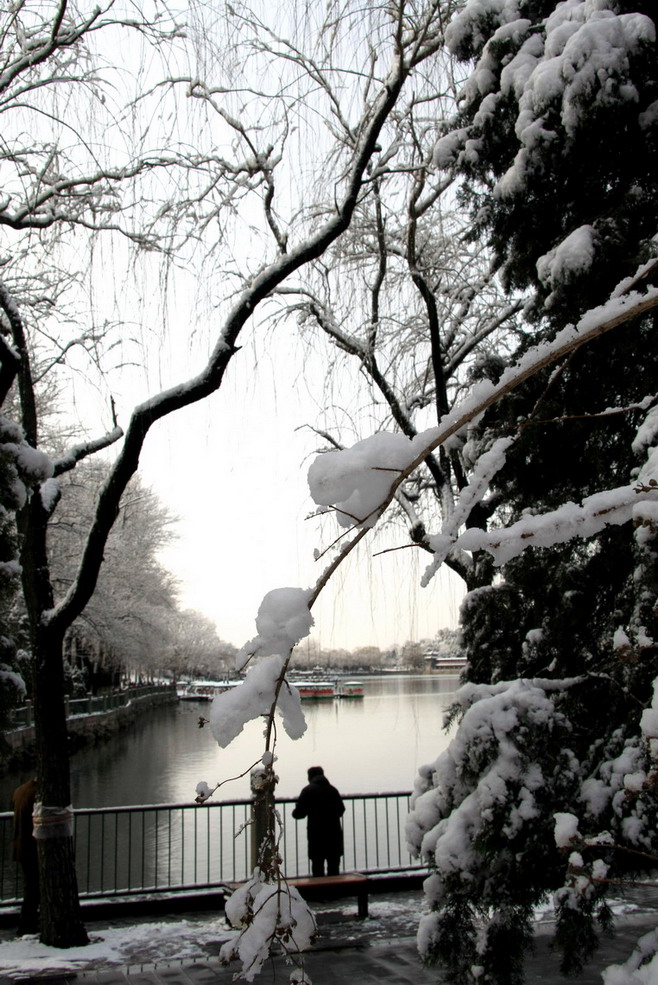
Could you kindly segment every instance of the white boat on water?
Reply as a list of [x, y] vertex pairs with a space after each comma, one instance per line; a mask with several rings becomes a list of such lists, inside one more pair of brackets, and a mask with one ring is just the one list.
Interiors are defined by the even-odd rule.
[[180, 682], [177, 686], [177, 695], [179, 700], [210, 701], [218, 694], [236, 686], [240, 681], [192, 681], [190, 682]]

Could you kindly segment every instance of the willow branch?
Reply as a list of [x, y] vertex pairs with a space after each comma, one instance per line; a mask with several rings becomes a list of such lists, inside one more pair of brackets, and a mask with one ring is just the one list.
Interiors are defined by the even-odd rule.
[[[256, 275], [229, 312], [218, 342], [204, 370], [198, 375], [180, 385], [164, 391], [136, 407], [127, 428], [122, 449], [99, 495], [96, 514], [89, 532], [75, 581], [62, 601], [43, 618], [50, 624], [65, 628], [82, 611], [93, 594], [102, 562], [104, 548], [118, 512], [122, 494], [138, 467], [143, 444], [152, 425], [167, 415], [198, 402], [218, 390], [231, 360], [238, 350], [237, 343], [241, 331], [263, 300], [272, 294], [285, 279], [305, 265], [319, 258], [350, 226], [368, 165], [376, 148], [381, 130], [397, 101], [409, 72], [402, 50], [398, 49], [390, 73], [365, 117], [345, 184], [345, 191], [333, 213], [317, 230], [294, 249], [267, 265]], [[428, 44], [427, 56], [436, 49]]]

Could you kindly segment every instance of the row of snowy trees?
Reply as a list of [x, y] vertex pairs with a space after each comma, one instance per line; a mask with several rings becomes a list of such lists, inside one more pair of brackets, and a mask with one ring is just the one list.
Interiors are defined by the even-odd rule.
[[462, 656], [460, 639], [457, 630], [441, 629], [434, 638], [415, 641], [408, 641], [401, 646], [396, 646], [383, 650], [376, 646], [362, 646], [352, 650], [323, 648], [319, 642], [312, 637], [306, 640], [296, 653], [296, 666], [303, 669], [323, 668], [353, 670], [376, 670], [397, 668], [415, 671], [427, 670], [430, 653], [445, 658], [458, 658]]
[[[144, 8], [124, 15], [116, 4], [90, 14], [67, 4], [23, 0], [3, 23], [0, 98], [11, 153], [2, 160], [5, 196], [0, 205], [4, 276], [1, 384], [18, 378], [23, 434], [12, 431], [8, 509], [18, 509], [20, 554], [36, 673], [40, 787], [48, 811], [66, 811], [69, 789], [61, 695], [63, 637], [93, 596], [108, 539], [150, 428], [158, 420], [216, 392], [251, 328], [257, 353], [265, 345], [260, 311], [321, 349], [330, 368], [320, 421], [311, 422], [323, 444], [308, 477], [326, 538], [325, 569], [313, 587], [272, 591], [257, 614], [257, 635], [237, 656], [246, 683], [219, 698], [210, 717], [218, 742], [228, 743], [250, 717], [267, 716], [262, 785], [271, 805], [277, 708], [291, 736], [304, 733], [303, 714], [286, 680], [292, 650], [311, 630], [313, 605], [336, 569], [389, 519], [404, 518], [410, 549], [427, 554], [426, 583], [445, 562], [469, 589], [462, 618], [470, 681], [457, 697], [458, 736], [443, 757], [422, 772], [409, 829], [411, 842], [434, 869], [428, 888], [433, 910], [420, 935], [424, 956], [442, 961], [453, 981], [519, 981], [533, 905], [555, 891], [567, 969], [586, 956], [607, 889], [654, 854], [655, 805], [652, 766], [655, 592], [654, 331], [656, 252], [656, 27], [649, 0], [483, 0], [295, 7], [294, 13], [234, 4], [220, 14], [189, 8], [186, 24]], [[114, 342], [127, 344], [125, 286], [108, 299], [95, 278], [110, 255], [119, 270], [131, 244], [149, 253], [124, 269], [146, 277], [161, 259], [159, 288], [165, 300], [193, 282], [190, 302], [168, 319], [166, 304], [136, 304], [142, 324], [195, 347], [202, 337], [187, 322], [211, 319], [213, 331], [199, 374], [137, 404], [123, 433], [109, 410], [107, 428], [53, 461], [40, 454], [27, 332], [40, 332], [52, 345], [52, 365], [63, 373], [83, 351], [87, 374], [112, 361]], [[273, 809], [258, 870], [231, 910], [245, 930], [228, 950], [253, 978], [275, 938], [294, 951], [311, 939], [313, 924], [279, 870]], [[46, 535], [61, 508], [62, 476], [105, 446], [116, 453], [66, 591], [54, 585]], [[43, 940], [65, 946], [86, 938], [77, 909], [71, 840], [62, 833], [39, 842], [44, 888]], [[362, 384], [353, 412], [342, 394], [351, 365]], [[73, 132], [64, 111], [69, 98], [92, 138]]]
[[[175, 580], [159, 560], [159, 551], [175, 537], [175, 519], [136, 477], [121, 505], [117, 522], [107, 543], [103, 569], [91, 601], [65, 634], [64, 649], [67, 693], [80, 694], [118, 684], [125, 679], [202, 676], [215, 677], [231, 668], [235, 647], [220, 640], [213, 622], [199, 613], [180, 609]], [[49, 552], [52, 559], [52, 577], [56, 591], [63, 594], [70, 586], [83, 544], [84, 533], [93, 512], [96, 494], [107, 468], [88, 461], [62, 482], [62, 504], [49, 528]], [[29, 659], [29, 640], [25, 625], [25, 605], [16, 578], [5, 578], [2, 584], [3, 621], [6, 644], [4, 660], [7, 685], [3, 694], [3, 708], [8, 709], [32, 695], [32, 684]], [[9, 554], [16, 535], [5, 517]]]
[[[106, 546], [104, 563], [92, 599], [65, 636], [65, 652], [70, 663], [87, 669], [90, 679], [96, 667], [99, 679], [196, 676], [215, 676], [231, 664], [235, 648], [221, 641], [211, 620], [196, 612], [180, 609], [176, 582], [159, 558], [161, 550], [176, 537], [176, 519], [136, 475], [122, 501], [118, 516]], [[71, 584], [87, 527], [93, 514], [96, 495], [107, 469], [91, 460], [75, 471], [62, 486], [62, 501], [49, 530], [53, 580], [57, 591], [63, 594]]]

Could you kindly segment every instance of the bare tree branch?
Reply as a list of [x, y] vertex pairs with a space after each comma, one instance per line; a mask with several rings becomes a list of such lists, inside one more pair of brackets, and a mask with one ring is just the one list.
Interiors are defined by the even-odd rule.
[[[398, 46], [391, 69], [375, 100], [365, 114], [342, 197], [331, 216], [296, 247], [261, 270], [252, 280], [227, 317], [219, 340], [203, 372], [185, 383], [164, 392], [135, 408], [126, 432], [123, 446], [109, 477], [100, 492], [96, 517], [90, 531], [75, 583], [65, 597], [46, 617], [51, 627], [68, 624], [84, 607], [93, 592], [102, 561], [103, 548], [117, 514], [122, 494], [137, 468], [144, 441], [152, 424], [171, 413], [197, 402], [218, 389], [231, 360], [237, 351], [237, 341], [241, 331], [260, 303], [282, 284], [285, 279], [301, 267], [320, 257], [335, 240], [348, 228], [355, 210], [366, 170], [375, 150], [380, 132], [399, 96], [409, 71], [404, 50]], [[425, 48], [425, 58], [434, 53], [439, 43], [438, 38]]]

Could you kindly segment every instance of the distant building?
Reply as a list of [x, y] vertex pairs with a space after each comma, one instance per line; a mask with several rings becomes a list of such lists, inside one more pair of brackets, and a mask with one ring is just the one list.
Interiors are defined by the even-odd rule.
[[424, 659], [429, 670], [442, 672], [459, 673], [466, 666], [466, 659], [459, 650], [459, 637], [457, 631], [441, 630], [438, 635], [436, 640], [426, 647], [424, 654]]

